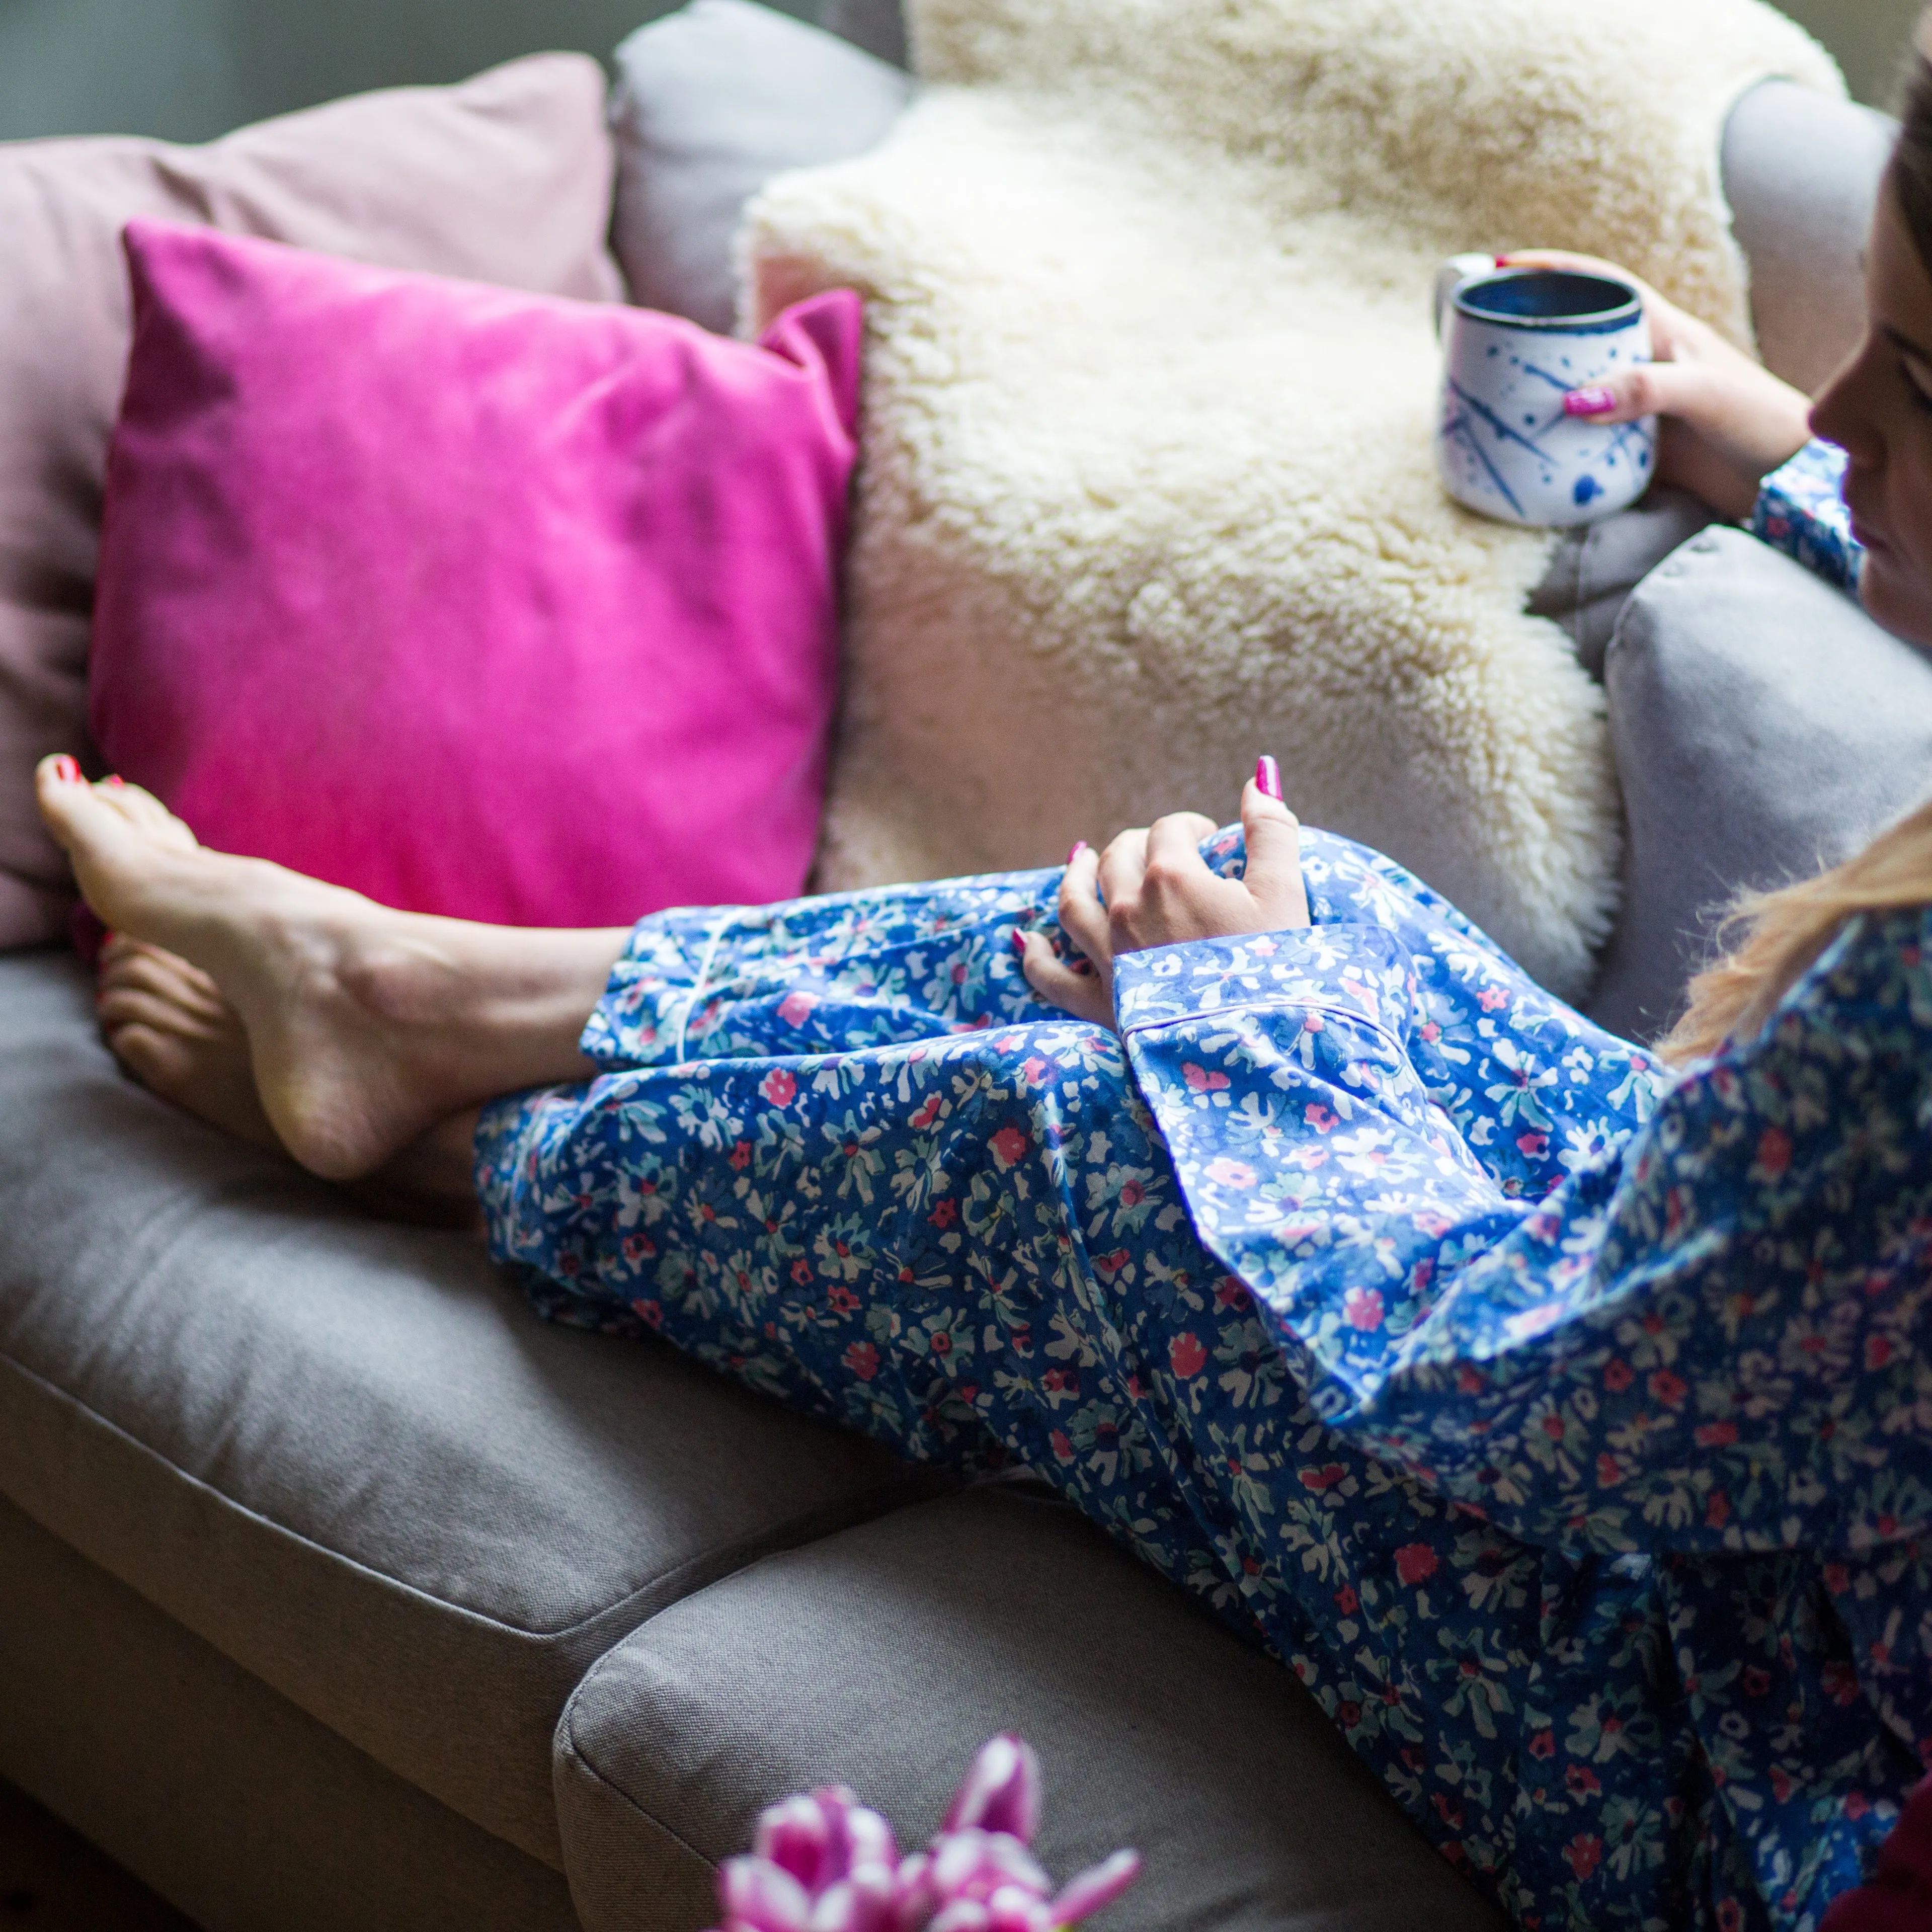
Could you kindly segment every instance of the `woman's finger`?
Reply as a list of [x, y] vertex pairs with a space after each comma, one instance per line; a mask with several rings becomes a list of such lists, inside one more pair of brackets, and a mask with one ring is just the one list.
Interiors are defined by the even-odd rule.
[[1042, 1001], [1076, 1018], [1110, 1028], [1114, 1024], [1111, 992], [1103, 976], [1097, 971], [1082, 974], [1072, 970], [1057, 957], [1050, 943], [1039, 932], [1022, 934], [1022, 968], [1030, 986]]
[[1721, 412], [1725, 400], [1720, 381], [1712, 371], [1695, 363], [1660, 362], [1638, 365], [1604, 382], [1571, 389], [1564, 398], [1564, 413], [1607, 428], [1655, 414], [1675, 416], [1702, 428]]
[[1098, 863], [1098, 886], [1109, 915], [1131, 910], [1138, 902], [1146, 868], [1148, 830], [1142, 827], [1120, 832], [1108, 844]]
[[1273, 930], [1306, 927], [1310, 922], [1300, 856], [1298, 820], [1284, 802], [1265, 792], [1252, 780], [1244, 790], [1241, 816], [1246, 848], [1244, 883]]
[[1058, 897], [1058, 913], [1063, 930], [1094, 966], [1104, 980], [1111, 970], [1112, 953], [1108, 913], [1099, 898], [1096, 884], [1100, 856], [1083, 843], [1075, 848], [1064, 872]]
[[1150, 827], [1146, 836], [1144, 865], [1150, 871], [1156, 866], [1176, 875], [1207, 874], [1208, 868], [1199, 849], [1202, 841], [1219, 829], [1212, 820], [1198, 813], [1186, 812], [1162, 816]]

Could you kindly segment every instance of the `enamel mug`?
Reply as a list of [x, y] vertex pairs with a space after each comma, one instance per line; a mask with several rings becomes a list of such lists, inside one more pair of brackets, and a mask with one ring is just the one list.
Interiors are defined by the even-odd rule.
[[1606, 428], [1564, 414], [1564, 400], [1570, 390], [1604, 382], [1651, 358], [1651, 332], [1636, 290], [1607, 276], [1564, 270], [1498, 268], [1490, 256], [1454, 258], [1438, 276], [1436, 321], [1444, 353], [1444, 378], [1436, 445], [1439, 472], [1450, 494], [1472, 510], [1522, 525], [1568, 526], [1594, 522], [1627, 507], [1642, 494], [1653, 473], [1658, 428], [1654, 416]]

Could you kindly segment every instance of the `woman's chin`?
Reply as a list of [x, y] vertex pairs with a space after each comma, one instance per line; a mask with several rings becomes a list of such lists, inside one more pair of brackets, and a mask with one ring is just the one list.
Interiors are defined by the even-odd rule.
[[1885, 629], [1922, 650], [1932, 653], [1932, 590], [1918, 574], [1900, 568], [1898, 560], [1888, 548], [1868, 550], [1859, 574], [1858, 600], [1869, 616]]

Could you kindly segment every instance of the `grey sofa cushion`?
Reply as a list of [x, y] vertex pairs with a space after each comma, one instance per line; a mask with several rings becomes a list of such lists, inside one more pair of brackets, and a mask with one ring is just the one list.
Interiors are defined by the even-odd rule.
[[1897, 123], [1874, 110], [1830, 98], [1786, 81], [1763, 82], [1738, 102], [1726, 122], [1722, 145], [1722, 176], [1736, 237], [1750, 262], [1751, 304], [1761, 356], [1768, 366], [1808, 394], [1814, 394], [1858, 344], [1865, 319], [1862, 256], [1879, 183], [1897, 132]]
[[659, 1348], [544, 1325], [469, 1238], [372, 1222], [286, 1162], [224, 1139], [121, 1079], [93, 1034], [88, 984], [72, 958], [40, 954], [0, 962], [0, 1493], [365, 1752], [478, 1823], [552, 1864], [561, 1859], [550, 1789], [550, 1736], [568, 1693], [592, 1658], [653, 1611], [762, 1554], [929, 1492], [927, 1482], [868, 1442], [799, 1418]]
[[[1111, 1932], [1499, 1932], [1504, 1922], [1426, 1846], [1286, 1669], [1242, 1643], [1071, 1510], [1028, 1485], [988, 1485], [891, 1516], [750, 1568], [656, 1616], [599, 1661], [572, 1697], [557, 1732], [557, 1797], [574, 1899], [587, 1932], [688, 1932], [712, 1922], [710, 1864], [746, 1846], [756, 1811], [796, 1789], [844, 1780], [888, 1814], [908, 1848], [929, 1835], [975, 1748], [998, 1730], [1018, 1730], [1040, 1750], [1046, 1781], [1040, 1852], [1058, 1877], [1126, 1844], [1147, 1857], [1143, 1881], [1099, 1922]], [[691, 1848], [691, 1871], [682, 1888], [644, 1888], [639, 1876], [666, 1834]]]
[[[0, 1774], [29, 1791], [209, 1932], [579, 1932], [565, 1878], [386, 1770], [3, 1500], [0, 1502]], [[104, 1910], [80, 1922], [128, 1928], [137, 1922]], [[12, 1924], [5, 1902], [7, 1850], [0, 1848], [0, 1924]], [[28, 1914], [27, 1928], [52, 1923], [50, 1914]]]
[[1714, 521], [1715, 513], [1698, 498], [1682, 490], [1654, 487], [1639, 502], [1606, 519], [1564, 532], [1553, 553], [1550, 568], [1526, 607], [1531, 614], [1553, 619], [1570, 634], [1580, 662], [1594, 679], [1602, 680], [1605, 654], [1624, 604], [1644, 578], [1681, 544]]
[[1688, 978], [1704, 962], [1718, 916], [1738, 891], [1790, 884], [1851, 856], [1880, 829], [1932, 794], [1932, 662], [1875, 626], [1851, 599], [1740, 530], [1716, 526], [1694, 539], [1648, 578], [1628, 604], [1606, 658], [1611, 729], [1628, 823], [1622, 912], [1589, 1010], [1598, 1023], [1634, 1038], [1653, 1039], [1680, 1012]]
[[686, 316], [722, 333], [733, 328], [737, 287], [732, 244], [743, 204], [778, 172], [844, 159], [877, 145], [902, 111], [912, 86], [907, 75], [842, 38], [748, 0], [693, 0], [690, 5], [632, 34], [616, 51], [618, 77], [610, 107], [619, 163], [612, 240], [634, 302]]

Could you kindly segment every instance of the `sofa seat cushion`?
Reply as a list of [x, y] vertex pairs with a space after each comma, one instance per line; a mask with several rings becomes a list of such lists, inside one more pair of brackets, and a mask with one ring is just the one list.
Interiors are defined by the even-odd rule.
[[470, 1237], [376, 1222], [287, 1162], [218, 1136], [122, 1078], [93, 1034], [89, 983], [71, 957], [41, 952], [0, 962], [0, 1493], [382, 1764], [537, 1857], [560, 1861], [550, 1780], [550, 1739], [566, 1696], [590, 1661], [645, 1617], [761, 1555], [897, 1506], [928, 1485], [882, 1450], [741, 1391], [661, 1348], [566, 1331], [539, 1323]]
[[[1037, 1849], [1058, 1878], [1126, 1844], [1144, 1853], [1144, 1877], [1101, 1922], [1108, 1932], [1490, 1932], [1505, 1923], [1426, 1844], [1286, 1668], [1246, 1646], [1071, 1509], [1029, 1482], [986, 1485], [908, 1509], [746, 1569], [654, 1616], [597, 1662], [572, 1698], [557, 1734], [557, 1802], [574, 1900], [587, 1932], [689, 1932], [712, 1921], [713, 1866], [748, 1844], [757, 1811], [793, 1791], [842, 1780], [887, 1814], [909, 1850], [932, 1834], [976, 1746], [999, 1730], [1020, 1731], [1040, 1752], [1046, 1796]], [[667, 1846], [685, 1847], [682, 1880], [668, 1877]]]

